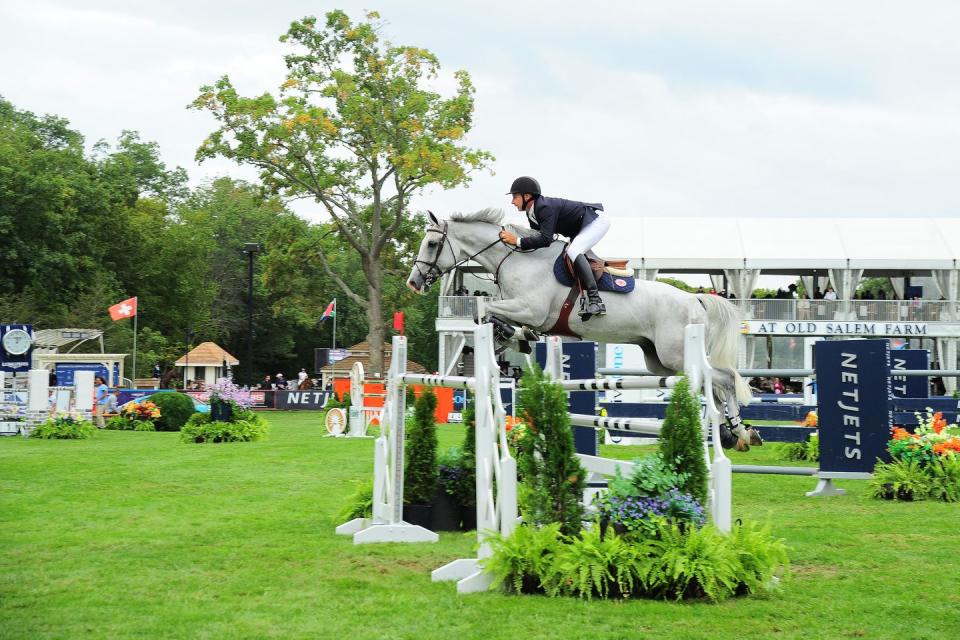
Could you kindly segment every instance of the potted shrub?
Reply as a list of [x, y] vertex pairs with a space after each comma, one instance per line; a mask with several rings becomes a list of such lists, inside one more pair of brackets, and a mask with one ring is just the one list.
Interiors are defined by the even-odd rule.
[[408, 424], [406, 434], [406, 457], [404, 469], [404, 494], [406, 502], [404, 506], [404, 521], [428, 528], [432, 527], [432, 503], [437, 486], [437, 439], [434, 413], [437, 403], [436, 396], [428, 389], [424, 389], [416, 400], [414, 417]]
[[458, 499], [462, 490], [462, 454], [459, 448], [451, 447], [440, 456], [437, 461], [438, 481], [432, 504], [431, 529], [435, 531], [455, 531], [460, 529], [461, 518], [460, 507]]

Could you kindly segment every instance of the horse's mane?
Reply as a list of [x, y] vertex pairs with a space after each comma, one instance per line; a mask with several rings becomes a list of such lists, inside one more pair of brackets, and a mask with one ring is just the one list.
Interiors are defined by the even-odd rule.
[[512, 224], [503, 225], [503, 220], [505, 213], [502, 208], [489, 207], [473, 212], [453, 212], [450, 216], [450, 221], [467, 222], [483, 222], [498, 225], [502, 225], [516, 235], [523, 237], [530, 237], [539, 235], [539, 232], [524, 226]]

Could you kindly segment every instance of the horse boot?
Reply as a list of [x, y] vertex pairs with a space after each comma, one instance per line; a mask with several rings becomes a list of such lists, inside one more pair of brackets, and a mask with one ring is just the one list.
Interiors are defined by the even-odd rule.
[[599, 294], [597, 284], [590, 263], [585, 255], [579, 254], [573, 264], [576, 274], [581, 285], [586, 293], [586, 303], [583, 307], [580, 313], [581, 319], [585, 321], [595, 315], [604, 315], [606, 311], [604, 304]]

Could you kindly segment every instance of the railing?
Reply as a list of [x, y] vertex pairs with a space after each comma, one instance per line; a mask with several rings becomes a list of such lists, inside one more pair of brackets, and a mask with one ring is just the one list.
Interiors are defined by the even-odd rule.
[[[776, 299], [749, 299], [745, 300], [732, 300], [744, 313], [747, 318], [758, 320], [804, 320], [817, 321], [840, 320], [892, 322], [960, 322], [960, 310], [957, 303], [945, 301], [917, 300], [836, 300]], [[438, 316], [442, 318], [478, 318], [478, 304], [482, 315], [484, 303], [499, 299], [494, 297], [455, 296], [440, 296], [438, 303]]]
[[496, 297], [458, 296], [440, 296], [438, 302], [438, 317], [443, 318], [478, 318], [478, 303], [481, 313], [483, 310], [483, 304], [500, 298]]
[[732, 300], [749, 318], [759, 320], [802, 320], [817, 321], [838, 320], [904, 322], [951, 322], [960, 320], [957, 303], [945, 301], [913, 300], [818, 300], [796, 299], [750, 299], [748, 300]]

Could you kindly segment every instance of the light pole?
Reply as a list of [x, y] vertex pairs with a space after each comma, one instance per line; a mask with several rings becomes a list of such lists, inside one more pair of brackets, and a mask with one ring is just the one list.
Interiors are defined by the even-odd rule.
[[253, 298], [254, 292], [253, 287], [254, 259], [257, 253], [261, 252], [261, 245], [258, 243], [245, 243], [242, 252], [248, 256], [248, 298], [247, 302], [248, 320], [247, 351], [247, 374], [248, 384], [252, 387], [256, 381], [253, 378]]

